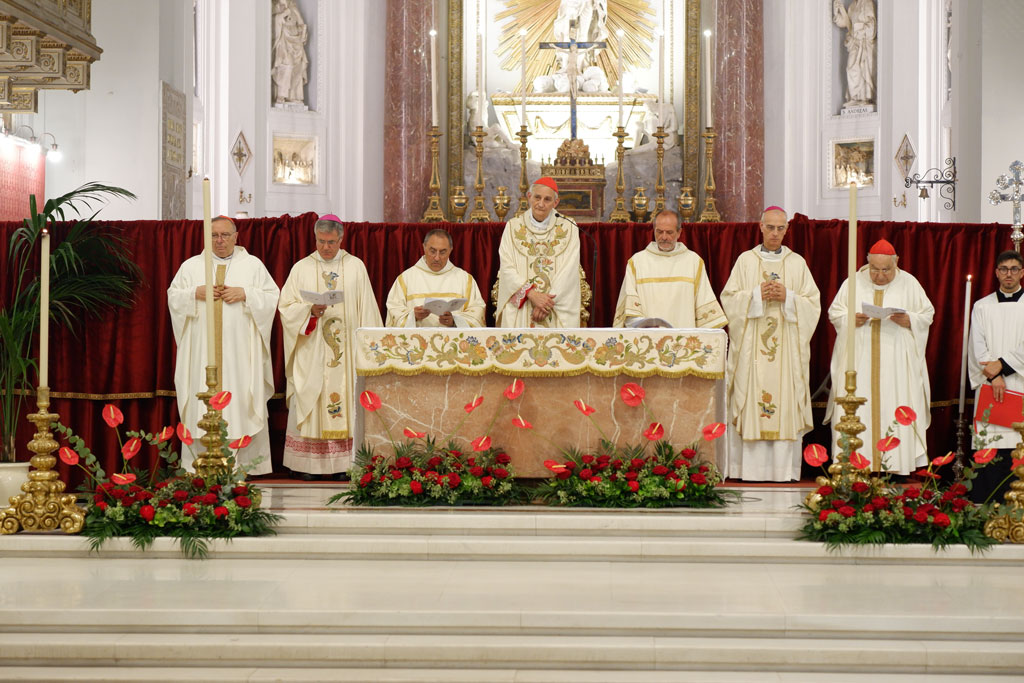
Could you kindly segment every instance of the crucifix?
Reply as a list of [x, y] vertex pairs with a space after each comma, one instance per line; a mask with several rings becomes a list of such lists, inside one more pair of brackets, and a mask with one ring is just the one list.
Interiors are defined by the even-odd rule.
[[577, 29], [577, 20], [570, 20], [569, 41], [565, 42], [543, 42], [539, 44], [539, 49], [555, 49], [568, 50], [567, 69], [567, 74], [569, 82], [570, 110], [571, 139], [577, 139], [577, 123], [576, 100], [578, 87], [577, 82], [577, 66], [578, 50], [588, 50], [594, 48], [603, 48], [608, 45], [603, 41], [593, 42], [579, 42], [575, 40]]
[[[992, 205], [997, 205], [1002, 202], [1012, 202], [1013, 210], [1013, 221], [1011, 239], [1014, 244], [1014, 249], [1019, 251], [1021, 242], [1024, 237], [1024, 233], [1021, 218], [1022, 188], [1024, 184], [1021, 177], [1024, 166], [1021, 161], [1017, 160], [1012, 163], [1009, 168], [1012, 174], [1012, 178], [1004, 173], [997, 178], [996, 184], [999, 189], [992, 191], [989, 196], [989, 200]], [[1012, 187], [1012, 193], [1008, 194], [999, 190], [1007, 190]]]

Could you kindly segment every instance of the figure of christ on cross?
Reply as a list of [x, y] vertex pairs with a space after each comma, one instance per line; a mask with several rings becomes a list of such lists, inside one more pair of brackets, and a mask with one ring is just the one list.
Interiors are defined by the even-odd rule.
[[540, 49], [559, 49], [568, 50], [567, 69], [567, 74], [569, 82], [570, 110], [571, 139], [577, 139], [577, 120], [576, 101], [578, 88], [577, 79], [577, 50], [588, 50], [594, 48], [604, 48], [608, 44], [604, 42], [579, 42], [575, 40], [577, 28], [577, 22], [574, 18], [570, 23], [569, 41], [565, 42], [543, 42], [538, 45]]

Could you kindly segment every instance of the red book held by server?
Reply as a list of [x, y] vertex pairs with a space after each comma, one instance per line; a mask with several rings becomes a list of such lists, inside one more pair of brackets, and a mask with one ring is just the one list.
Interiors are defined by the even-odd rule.
[[[1009, 428], [1016, 422], [1024, 422], [1024, 393], [1006, 390], [1002, 403], [994, 401], [992, 385], [985, 383], [979, 390], [975, 416], [975, 430], [979, 429], [979, 423], [983, 426], [985, 422]], [[985, 412], [991, 406], [991, 410], [986, 421], [984, 417]]]

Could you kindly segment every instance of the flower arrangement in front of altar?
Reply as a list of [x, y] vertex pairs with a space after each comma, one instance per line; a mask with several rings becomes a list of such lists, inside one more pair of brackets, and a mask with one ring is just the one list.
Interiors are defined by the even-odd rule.
[[[456, 426], [452, 434], [438, 438], [408, 427], [403, 428], [404, 441], [396, 441], [390, 427], [377, 411], [383, 406], [380, 397], [372, 391], [363, 391], [358, 400], [365, 411], [375, 414], [380, 419], [391, 445], [392, 453], [384, 455], [364, 444], [357, 450], [351, 488], [330, 498], [327, 503], [344, 502], [357, 505], [380, 506], [402, 505], [417, 506], [440, 505], [501, 505], [524, 502], [526, 497], [523, 487], [516, 482], [510, 456], [493, 444], [489, 433], [506, 407], [518, 400], [526, 388], [523, 380], [517, 378], [506, 388], [484, 433], [466, 443], [459, 440], [458, 433], [468, 417], [484, 402], [484, 396], [477, 396], [464, 406], [465, 414]], [[520, 427], [530, 424], [518, 415], [512, 422]]]
[[[679, 449], [664, 440], [664, 426], [656, 420], [644, 401], [646, 390], [631, 381], [621, 386], [620, 397], [625, 404], [632, 407], [642, 407], [651, 421], [643, 433], [649, 443], [619, 447], [607, 437], [593, 416], [596, 410], [581, 399], [574, 401], [575, 407], [594, 424], [601, 436], [599, 449], [585, 454], [577, 449], [564, 450], [564, 461], [547, 460], [544, 465], [555, 474], [539, 486], [539, 497], [548, 504], [593, 507], [719, 507], [725, 505], [731, 493], [715, 487], [723, 479], [715, 464], [699, 456], [699, 441]], [[725, 424], [714, 423], [703, 427], [703, 440], [710, 442], [725, 434]], [[652, 452], [648, 452], [648, 444], [652, 444]]]
[[[103, 407], [103, 418], [107, 425], [116, 430], [123, 458], [121, 471], [108, 474], [82, 439], [65, 425], [56, 422], [55, 429], [70, 444], [59, 448], [58, 455], [65, 464], [82, 467], [87, 476], [83, 489], [90, 493], [83, 534], [91, 539], [91, 548], [96, 551], [111, 537], [128, 536], [135, 547], [144, 550], [151, 546], [155, 538], [165, 536], [178, 538], [182, 553], [191, 558], [205, 558], [208, 554], [208, 543], [211, 539], [274, 534], [274, 526], [282, 517], [261, 508], [262, 494], [259, 488], [246, 482], [246, 469], [235, 465], [234, 453], [250, 444], [252, 438], [244, 435], [223, 449], [230, 468], [226, 474], [203, 478], [182, 470], [178, 454], [171, 447], [175, 436], [185, 445], [193, 444], [193, 437], [184, 425], [166, 426], [157, 433], [127, 431], [123, 437], [119, 428], [124, 419], [122, 412], [113, 404]], [[132, 461], [146, 445], [158, 448], [156, 467], [149, 469], [134, 468]], [[230, 392], [220, 392], [211, 399], [211, 406], [220, 411], [231, 401]]]
[[[871, 463], [868, 458], [846, 446], [844, 436], [842, 453], [825, 473], [817, 479], [818, 487], [801, 505], [808, 517], [800, 531], [798, 539], [825, 542], [831, 549], [846, 545], [927, 543], [938, 549], [954, 544], [966, 544], [972, 551], [986, 548], [998, 542], [983, 533], [989, 510], [987, 505], [977, 505], [966, 498], [977, 467], [985, 466], [995, 455], [994, 449], [984, 448], [973, 453], [974, 465], [965, 472], [965, 482], [944, 482], [935, 469], [954, 461], [953, 452], [931, 459], [929, 464], [913, 473], [923, 481], [904, 487], [896, 484], [885, 469], [875, 477], [869, 476]], [[888, 452], [899, 445], [900, 439], [895, 435], [896, 425], [911, 428], [915, 437], [924, 446], [916, 427], [916, 413], [906, 405], [895, 410], [895, 417], [886, 434], [876, 445], [880, 452]], [[804, 449], [804, 461], [813, 466], [824, 466], [830, 456], [821, 444], [811, 444]]]

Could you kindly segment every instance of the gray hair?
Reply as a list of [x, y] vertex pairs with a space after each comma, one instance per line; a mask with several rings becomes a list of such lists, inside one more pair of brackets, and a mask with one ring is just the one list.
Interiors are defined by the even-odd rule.
[[439, 236], [447, 239], [450, 249], [454, 247], [452, 236], [445, 230], [440, 228], [436, 228], [429, 231], [426, 234], [423, 241], [423, 245], [426, 246], [431, 237]]
[[[533, 183], [530, 187], [528, 195], [533, 195], [536, 187], [542, 186], [550, 190], [551, 188], [547, 185], [539, 183]], [[558, 191], [554, 191], [557, 199], [559, 195]]]
[[322, 219], [318, 219], [314, 226], [315, 233], [335, 233], [339, 236], [339, 240], [343, 236], [344, 226], [340, 223], [330, 220]]
[[663, 209], [654, 216], [652, 220], [652, 225], [656, 224], [656, 221], [663, 216], [669, 216], [673, 218], [677, 230], [681, 230], [681, 220], [679, 214], [675, 211], [671, 209]]

